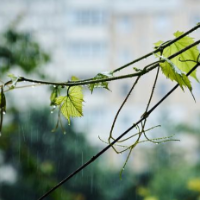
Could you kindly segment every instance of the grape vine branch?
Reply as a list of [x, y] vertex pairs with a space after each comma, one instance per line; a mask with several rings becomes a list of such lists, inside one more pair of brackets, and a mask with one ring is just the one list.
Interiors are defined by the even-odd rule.
[[[200, 43], [200, 40], [195, 41], [188, 35], [191, 33], [199, 28], [200, 28], [200, 22], [196, 26], [184, 33], [178, 31], [174, 34], [175, 38], [165, 42], [160, 41], [155, 44], [155, 50], [124, 65], [110, 72], [97, 74], [95, 77], [83, 80], [79, 80], [77, 77], [72, 77], [72, 80], [65, 82], [55, 82], [31, 79], [24, 77], [17, 77], [14, 75], [8, 75], [11, 79], [1, 85], [0, 104], [1, 113], [0, 128], [0, 132], [2, 132], [3, 118], [6, 111], [6, 97], [5, 93], [20, 88], [27, 87], [31, 85], [19, 86], [20, 82], [26, 83], [32, 83], [38, 86], [46, 85], [50, 85], [54, 86], [50, 99], [51, 101], [51, 105], [55, 110], [58, 106], [58, 120], [55, 131], [59, 125], [63, 128], [60, 118], [61, 112], [65, 119], [66, 117], [70, 125], [70, 117], [82, 117], [82, 104], [83, 100], [82, 87], [87, 86], [92, 93], [95, 88], [100, 87], [108, 89], [108, 83], [112, 81], [136, 77], [130, 90], [118, 110], [112, 123], [108, 139], [106, 142], [100, 138], [99, 139], [105, 143], [107, 143], [107, 146], [95, 155], [88, 161], [73, 172], [41, 197], [37, 200], [42, 200], [71, 178], [93, 162], [110, 148], [112, 148], [117, 153], [122, 153], [126, 151], [130, 151], [120, 173], [120, 177], [127, 163], [132, 151], [139, 143], [144, 142], [163, 143], [161, 142], [178, 141], [171, 136], [151, 139], [147, 136], [146, 132], [159, 126], [157, 126], [146, 128], [146, 123], [151, 113], [180, 86], [183, 91], [184, 87], [188, 88], [192, 95], [193, 96], [191, 83], [188, 77], [190, 76], [197, 80], [196, 74], [196, 70], [200, 64], [200, 54], [196, 46]], [[119, 115], [131, 94], [142, 76], [154, 70], [157, 69], [149, 98], [144, 112], [138, 120], [116, 138], [113, 135], [113, 131]], [[150, 105], [154, 94], [160, 71], [168, 78], [177, 83], [170, 91], [153, 106], [150, 109]], [[118, 72], [144, 59], [154, 55], [158, 60], [147, 65], [141, 69], [133, 68], [136, 72], [119, 76], [113, 76]], [[126, 138], [123, 137], [134, 128], [138, 131], [136, 133]], [[137, 139], [129, 146], [123, 143], [135, 137]], [[60, 91], [65, 90], [67, 89], [67, 96], [60, 96]], [[142, 135], [147, 139], [145, 140], [140, 140]], [[116, 148], [123, 148], [123, 150], [119, 150]]]

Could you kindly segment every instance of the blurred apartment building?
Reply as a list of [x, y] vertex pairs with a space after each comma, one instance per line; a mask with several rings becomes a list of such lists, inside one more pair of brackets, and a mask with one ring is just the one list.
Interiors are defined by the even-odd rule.
[[[200, 1], [196, 0], [169, 0], [167, 1], [155, 0], [64, 0], [0, 0], [0, 29], [1, 33], [19, 14], [24, 15], [17, 29], [30, 31], [52, 55], [52, 62], [46, 67], [46, 71], [49, 75], [51, 80], [58, 81], [66, 81], [73, 75], [82, 78], [94, 77], [98, 72], [110, 71], [140, 56], [153, 50], [153, 44], [159, 40], [169, 40], [177, 30], [186, 31], [200, 21]], [[91, 133], [91, 139], [97, 138], [97, 134], [106, 139], [114, 116], [133, 82], [133, 79], [124, 80], [112, 82], [110, 85], [112, 92], [105, 91], [101, 89], [96, 89], [92, 95], [86, 89], [85, 94], [84, 118], [76, 120], [80, 129]], [[131, 97], [120, 116], [116, 130], [117, 134], [124, 130], [140, 117], [146, 105], [155, 73], [152, 72], [140, 81], [141, 83]], [[196, 105], [188, 92], [184, 93], [180, 90], [174, 93], [157, 112], [154, 117], [160, 118], [160, 111], [167, 108], [170, 115], [174, 118], [182, 120], [187, 118], [188, 114], [194, 114], [194, 110], [200, 107], [200, 92], [199, 85], [196, 84], [194, 91], [197, 99]], [[154, 103], [166, 93], [174, 84], [168, 83], [163, 76], [159, 81], [156, 89]], [[136, 67], [142, 67], [149, 62], [154, 61], [153, 57], [134, 65]], [[134, 72], [132, 66], [127, 69], [117, 74], [118, 75]], [[200, 32], [198, 31], [192, 35], [197, 36]]]

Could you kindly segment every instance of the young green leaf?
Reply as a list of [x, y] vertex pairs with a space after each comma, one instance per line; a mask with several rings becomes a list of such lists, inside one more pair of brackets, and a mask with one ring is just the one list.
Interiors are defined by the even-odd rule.
[[71, 79], [73, 81], [79, 81], [79, 78], [75, 77], [77, 76], [72, 76]]
[[17, 77], [13, 74], [10, 73], [6, 75], [13, 80], [13, 79], [17, 79]]
[[[171, 79], [172, 81], [174, 80], [179, 84], [182, 89], [183, 90], [184, 90], [183, 86], [189, 87], [187, 88], [191, 91], [192, 91], [192, 87], [190, 81], [186, 75], [178, 68], [176, 66], [172, 61], [168, 59], [163, 56], [158, 56], [161, 58], [166, 61], [167, 65], [166, 65], [163, 67], [161, 66], [163, 72], [166, 76], [166, 77]], [[161, 63], [164, 64], [166, 63]]]
[[[68, 92], [67, 96], [60, 96], [55, 99], [55, 103], [60, 106], [60, 110], [62, 114], [63, 114], [65, 118], [67, 118], [69, 125], [70, 123], [70, 117], [79, 117], [83, 116], [82, 108], [82, 104], [84, 100], [83, 99], [82, 87], [80, 86], [75, 86], [68, 88]], [[75, 79], [78, 80], [76, 77], [72, 77], [72, 80], [75, 81]]]
[[134, 70], [137, 72], [141, 72], [142, 70], [143, 69], [139, 69], [135, 67], [133, 67], [133, 71]]
[[[194, 67], [195, 63], [197, 60], [199, 53], [197, 46], [195, 46], [191, 48], [172, 59], [171, 60], [172, 63], [180, 70], [186, 73], [187, 73]], [[189, 37], [190, 36], [186, 36], [172, 44], [164, 49], [162, 55], [166, 58], [175, 53], [183, 49], [194, 42], [193, 38]], [[171, 66], [170, 66], [169, 62], [163, 62], [165, 63], [160, 63], [161, 68], [163, 72], [166, 76], [172, 80], [175, 80], [173, 75], [172, 75], [168, 72], [172, 72], [170, 70]], [[183, 32], [181, 32], [177, 31], [174, 35], [176, 38], [183, 34]], [[196, 76], [196, 70], [191, 73], [191, 76], [197, 80], [198, 81], [197, 77]], [[157, 48], [164, 42], [162, 41], [157, 41], [159, 42], [155, 43], [155, 47]], [[185, 61], [187, 60], [192, 60], [190, 61]]]
[[[90, 88], [91, 93], [93, 92], [94, 88], [104, 88], [108, 90], [109, 90], [108, 86], [108, 82], [101, 82], [97, 83], [93, 83], [89, 85], [88, 86], [89, 90]], [[99, 73], [92, 79], [95, 80], [96, 80], [108, 78], [112, 76], [112, 74], [110, 73]]]
[[10, 89], [14, 89], [16, 85], [19, 78], [20, 77], [17, 77], [13, 74], [9, 74], [7, 75], [10, 79], [11, 77], [12, 83], [12, 84], [10, 88]]
[[54, 106], [57, 104], [55, 103], [57, 96], [58, 98], [58, 87], [55, 87], [52, 92], [50, 98], [50, 106]]

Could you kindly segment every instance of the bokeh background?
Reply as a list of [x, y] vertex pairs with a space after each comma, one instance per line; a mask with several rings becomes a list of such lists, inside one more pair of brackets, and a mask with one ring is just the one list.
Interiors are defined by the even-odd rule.
[[[100, 72], [109, 72], [153, 50], [155, 42], [161, 40], [166, 41], [173, 38], [173, 33], [177, 31], [186, 31], [196, 25], [200, 20], [200, 0], [170, 0], [166, 1], [154, 0], [95, 0], [45, 0], [0, 0], [0, 80], [2, 84], [8, 80], [7, 74], [11, 73], [18, 76], [54, 81], [68, 81], [73, 74], [81, 79], [93, 77]], [[53, 86], [40, 86], [31, 84], [27, 87], [6, 92], [7, 104], [7, 113], [4, 117], [4, 124], [0, 141], [0, 200], [27, 199], [32, 200], [36, 199], [103, 148], [106, 144], [99, 140], [98, 136], [106, 141], [115, 113], [131, 87], [133, 79], [120, 80], [109, 84], [110, 91], [98, 88], [92, 94], [86, 87], [84, 91], [84, 117], [72, 120], [72, 125], [68, 126], [67, 121], [63, 120], [66, 135], [59, 128], [55, 133], [51, 132], [57, 122], [57, 111], [51, 113], [50, 96]], [[107, 151], [101, 158], [53, 193], [45, 199], [54, 200], [64, 200], [68, 199], [83, 200], [101, 199], [116, 200], [130, 199], [147, 200], [200, 200], [200, 87], [198, 83], [191, 79], [193, 86], [193, 92], [196, 98], [196, 104], [189, 92], [179, 89], [166, 100], [150, 117], [147, 127], [162, 125], [148, 133], [150, 138], [169, 136], [175, 134], [175, 138], [181, 142], [170, 142], [157, 145], [153, 143], [144, 143], [137, 146], [132, 153], [120, 181], [119, 173], [127, 157], [127, 153], [117, 154], [112, 150]], [[142, 78], [120, 115], [114, 131], [115, 137], [125, 130], [141, 116], [147, 103], [155, 75], [154, 71]], [[174, 84], [160, 74], [152, 105], [158, 101]], [[142, 68], [148, 63], [156, 60], [153, 56], [118, 73], [117, 75], [133, 73], [133, 67]], [[197, 30], [189, 36], [199, 39], [200, 30]]]

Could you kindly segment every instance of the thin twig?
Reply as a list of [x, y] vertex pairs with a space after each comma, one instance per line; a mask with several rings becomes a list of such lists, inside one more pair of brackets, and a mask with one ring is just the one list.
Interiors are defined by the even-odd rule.
[[[122, 140], [118, 141], [118, 143], [121, 143], [126, 141], [134, 137], [142, 132], [143, 131], [139, 131], [139, 132], [132, 135]], [[160, 125], [156, 126], [155, 126], [145, 130], [145, 132], [146, 132], [155, 128], [160, 127]]]
[[[110, 140], [113, 139], [114, 139], [112, 135], [113, 130], [117, 119], [120, 112], [128, 99], [133, 90], [138, 82], [138, 80], [139, 80], [141, 76], [139, 76], [134, 82], [131, 88], [126, 97], [122, 103], [115, 116], [112, 124], [108, 140], [109, 143], [111, 143]], [[116, 151], [115, 147], [113, 145], [112, 148]]]
[[179, 61], [182, 62], [191, 62], [198, 63], [198, 61], [192, 60], [191, 59], [181, 60], [181, 58], [179, 58]]
[[[157, 70], [157, 71], [155, 79], [153, 85], [149, 99], [146, 107], [145, 113], [148, 111], [151, 101], [152, 100], [156, 85], [157, 82], [160, 69], [159, 67]], [[142, 126], [142, 132], [143, 132], [146, 139], [154, 143], [154, 141], [148, 138], [144, 129], [146, 124], [147, 118], [143, 121], [145, 122], [141, 122]]]

